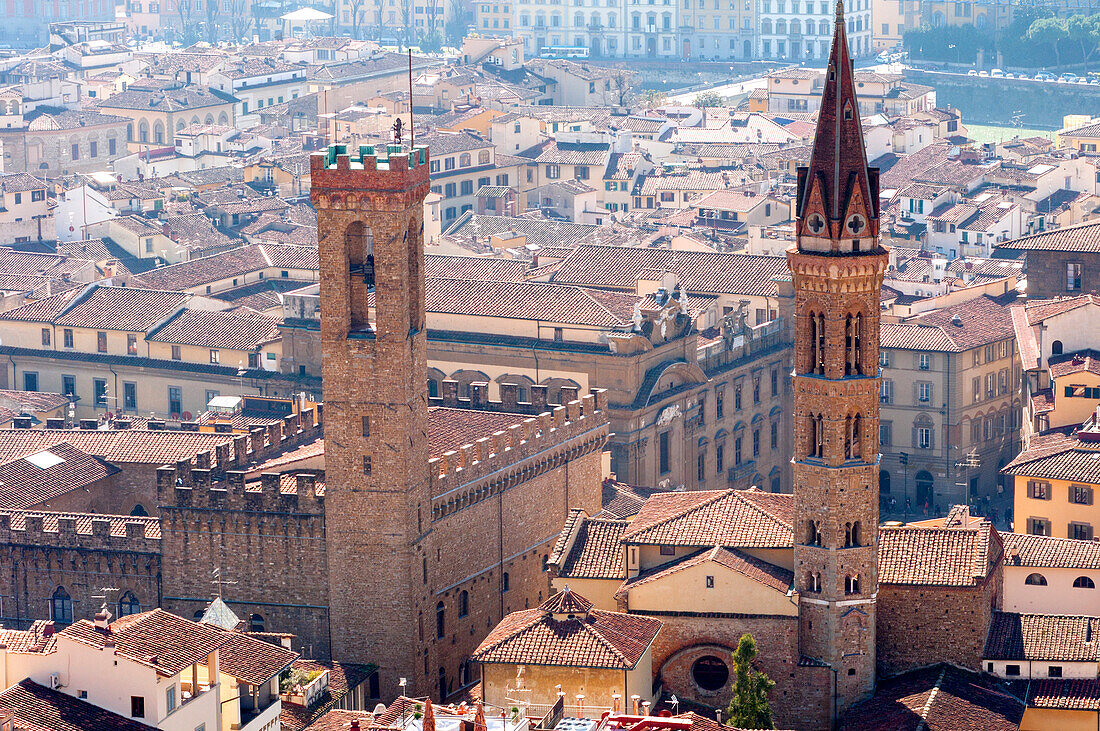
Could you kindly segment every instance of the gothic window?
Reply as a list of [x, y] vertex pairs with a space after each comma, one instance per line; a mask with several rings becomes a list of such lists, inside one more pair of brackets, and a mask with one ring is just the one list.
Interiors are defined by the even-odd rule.
[[810, 363], [809, 372], [820, 375], [824, 374], [825, 360], [825, 322], [823, 314], [810, 312], [811, 329], [810, 338]]
[[134, 614], [140, 613], [141, 610], [139, 602], [132, 592], [128, 591], [120, 597], [118, 604], [118, 616], [122, 617]]
[[857, 521], [845, 523], [845, 537], [844, 548], [857, 547], [861, 545], [860, 540], [860, 522]]
[[810, 426], [809, 431], [810, 442], [809, 447], [809, 456], [819, 458], [823, 458], [824, 440], [823, 428], [824, 428], [822, 415], [809, 415], [809, 422]]
[[862, 375], [861, 341], [862, 337], [862, 316], [859, 312], [854, 315], [849, 314], [846, 318], [846, 352], [845, 375]]
[[248, 624], [250, 632], [265, 632], [265, 621], [262, 615], [255, 613], [249, 615], [249, 620]]
[[849, 459], [857, 459], [862, 456], [861, 445], [861, 435], [862, 423], [860, 414], [848, 416], [846, 420], [845, 449], [845, 457]]
[[59, 586], [53, 593], [50, 600], [51, 614], [51, 619], [60, 624], [71, 624], [73, 620], [73, 610], [72, 599], [64, 587]]
[[858, 594], [860, 591], [860, 580], [858, 575], [850, 575], [845, 577], [845, 595]]
[[811, 519], [807, 521], [807, 545], [816, 546], [822, 546], [822, 536], [820, 528], [820, 521]]
[[812, 572], [806, 572], [806, 587], [808, 592], [815, 593], [820, 593], [821, 589], [820, 578], [820, 573]]
[[445, 608], [444, 603], [441, 601], [437, 603], [436, 610], [436, 638], [443, 638], [445, 634]]
[[458, 614], [459, 618], [468, 616], [469, 611], [468, 600], [468, 593], [466, 590], [462, 590], [459, 595], [459, 603]]

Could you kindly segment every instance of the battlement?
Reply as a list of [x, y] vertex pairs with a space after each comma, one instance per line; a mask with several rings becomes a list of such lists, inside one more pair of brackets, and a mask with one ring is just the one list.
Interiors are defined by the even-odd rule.
[[506, 430], [498, 431], [429, 460], [429, 475], [432, 500], [432, 519], [437, 520], [579, 457], [603, 448], [609, 435], [609, 422], [605, 392], [600, 390], [517, 422]]
[[182, 509], [311, 515], [323, 513], [324, 478], [313, 472], [282, 474], [275, 472], [263, 472], [258, 481], [247, 481], [247, 472], [243, 470], [228, 470], [222, 475], [215, 475], [211, 469], [193, 468], [186, 461], [174, 466], [164, 466], [157, 469], [157, 489], [158, 501], [162, 510]]
[[161, 526], [158, 518], [87, 513], [68, 513], [41, 511], [2, 511], [0, 515], [0, 543], [7, 545], [24, 545], [73, 549], [128, 551], [156, 554], [160, 552]]
[[355, 191], [371, 190], [382, 191], [400, 191], [427, 183], [429, 178], [429, 155], [428, 148], [421, 146], [410, 148], [400, 144], [390, 144], [385, 146], [361, 145], [349, 151], [348, 145], [331, 145], [323, 152], [310, 155], [311, 189], [317, 191], [332, 190]]
[[[530, 387], [531, 401], [520, 401], [518, 397], [519, 385], [514, 383], [500, 383], [501, 400], [497, 401], [490, 400], [488, 396], [489, 382], [477, 381], [470, 383], [469, 397], [459, 397], [458, 381], [444, 378], [441, 382], [441, 392], [439, 396], [428, 398], [429, 406], [453, 408], [468, 408], [483, 411], [495, 411], [526, 414], [534, 416], [556, 407], [578, 400], [579, 388], [562, 385], [560, 389], [559, 403], [550, 403], [547, 385], [534, 385]], [[606, 392], [601, 389], [594, 389], [592, 394], [600, 405], [596, 408], [603, 409], [606, 403]]]

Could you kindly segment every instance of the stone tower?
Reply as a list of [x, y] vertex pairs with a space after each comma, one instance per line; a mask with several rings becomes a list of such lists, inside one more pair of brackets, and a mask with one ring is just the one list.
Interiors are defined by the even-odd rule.
[[363, 146], [352, 152], [338, 144], [311, 157], [311, 199], [318, 213], [321, 325], [326, 422], [325, 427], [326, 462], [325, 529], [332, 656], [335, 660], [378, 664], [381, 686], [387, 694], [396, 691], [399, 676], [409, 677], [415, 688], [417, 640], [414, 623], [414, 582], [421, 582], [421, 564], [416, 550], [430, 516], [427, 460], [427, 378], [423, 275], [423, 202], [430, 186], [427, 148]]
[[879, 387], [879, 297], [888, 255], [879, 242], [879, 170], [867, 167], [852, 65], [846, 39], [842, 2], [837, 2], [834, 34], [810, 165], [798, 169], [797, 242], [787, 253], [795, 293], [794, 460], [793, 470], [796, 513], [794, 560], [800, 603], [800, 651], [804, 659], [826, 663], [836, 672], [838, 714], [873, 692], [875, 683], [875, 604], [877, 591]]

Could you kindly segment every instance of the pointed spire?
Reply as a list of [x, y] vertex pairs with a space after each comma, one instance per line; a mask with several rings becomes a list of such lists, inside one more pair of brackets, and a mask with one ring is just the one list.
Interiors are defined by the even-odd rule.
[[853, 67], [846, 36], [843, 0], [837, 0], [834, 36], [825, 78], [811, 158], [808, 168], [799, 168], [798, 206], [798, 236], [846, 240], [877, 237], [878, 232], [878, 171], [867, 167]]
[[[436, 731], [434, 712], [432, 702], [429, 696], [425, 701], [425, 707], [422, 719], [422, 731]], [[445, 693], [445, 689], [441, 689], [441, 701], [442, 699], [442, 694]]]

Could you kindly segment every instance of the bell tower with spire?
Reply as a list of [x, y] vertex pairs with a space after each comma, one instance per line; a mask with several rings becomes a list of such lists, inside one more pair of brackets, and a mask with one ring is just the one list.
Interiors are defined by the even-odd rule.
[[804, 661], [828, 664], [837, 675], [837, 715], [872, 693], [875, 685], [875, 605], [877, 592], [879, 387], [879, 299], [888, 256], [879, 241], [879, 170], [867, 166], [852, 64], [846, 38], [842, 1], [837, 3], [833, 43], [828, 64], [810, 165], [798, 169], [797, 242], [787, 253], [795, 293], [794, 474], [796, 514], [794, 560], [800, 607], [800, 652]]

